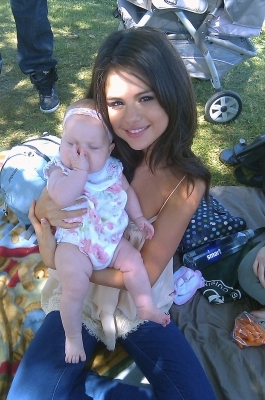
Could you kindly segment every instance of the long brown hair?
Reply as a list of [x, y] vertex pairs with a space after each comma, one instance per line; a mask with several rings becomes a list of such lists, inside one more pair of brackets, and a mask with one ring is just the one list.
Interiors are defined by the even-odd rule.
[[[149, 160], [149, 167], [153, 172], [157, 165], [164, 165], [170, 168], [173, 174], [178, 175], [180, 171], [188, 176], [188, 185], [187, 189], [190, 193], [194, 186], [194, 179], [202, 179], [206, 184], [206, 194], [208, 194], [210, 178], [210, 174], [208, 170], [198, 157], [194, 154], [191, 148], [197, 127], [197, 115], [195, 98], [192, 84], [184, 64], [181, 58], [164, 32], [155, 28], [147, 27], [138, 27], [114, 32], [109, 35], [100, 47], [93, 69], [91, 84], [87, 96], [94, 99], [97, 107], [109, 129], [112, 129], [109, 119], [105, 92], [107, 79], [110, 71], [125, 71], [136, 76], [142, 80], [146, 76], [146, 83], [156, 95], [158, 101], [169, 117], [169, 122], [166, 129], [153, 145]], [[122, 139], [113, 132], [114, 140], [116, 145], [114, 154], [124, 163], [124, 171], [130, 181], [135, 169], [143, 159], [144, 155], [143, 151], [135, 151]]]

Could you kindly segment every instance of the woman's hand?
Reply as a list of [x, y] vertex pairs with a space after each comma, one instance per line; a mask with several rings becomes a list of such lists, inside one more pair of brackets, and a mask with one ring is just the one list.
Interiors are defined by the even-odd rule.
[[[60, 208], [50, 197], [48, 193], [47, 188], [44, 188], [36, 204], [35, 209], [35, 214], [39, 221], [42, 219], [47, 219], [50, 225], [65, 228], [74, 228], [80, 226], [80, 222], [74, 222], [70, 223], [65, 221], [65, 219], [72, 219], [77, 218], [85, 214], [87, 211], [86, 207], [75, 210], [68, 211], [62, 210]], [[85, 201], [81, 199], [75, 203], [82, 203]]]
[[54, 256], [56, 248], [56, 242], [49, 223], [45, 218], [41, 219], [41, 223], [36, 217], [35, 214], [35, 208], [37, 202], [33, 201], [30, 207], [28, 216], [32, 224], [36, 234], [38, 242], [40, 254], [45, 265], [50, 268], [55, 269]]
[[265, 247], [264, 245], [259, 251], [253, 264], [253, 271], [254, 273], [258, 278], [262, 286], [265, 288]]

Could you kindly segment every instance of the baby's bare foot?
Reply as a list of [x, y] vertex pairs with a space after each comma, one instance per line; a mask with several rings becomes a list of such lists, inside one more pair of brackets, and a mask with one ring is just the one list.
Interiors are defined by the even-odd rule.
[[66, 337], [65, 346], [65, 362], [68, 363], [78, 363], [81, 359], [81, 361], [85, 361], [86, 360], [86, 356], [83, 345], [82, 336], [81, 334], [76, 337], [72, 338]]
[[170, 323], [170, 316], [166, 314], [163, 312], [152, 303], [149, 303], [145, 305], [140, 307], [137, 307], [137, 314], [141, 319], [148, 320], [155, 322], [162, 325], [164, 327]]

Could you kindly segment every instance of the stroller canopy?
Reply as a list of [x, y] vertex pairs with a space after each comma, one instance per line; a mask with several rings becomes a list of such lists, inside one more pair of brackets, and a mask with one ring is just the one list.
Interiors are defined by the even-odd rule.
[[265, 18], [265, 0], [224, 0], [224, 5], [228, 15], [231, 19], [232, 23], [243, 26], [243, 27], [247, 27], [255, 29], [261, 29]]
[[[263, 24], [265, 17], [265, 0], [223, 0], [224, 7], [230, 19], [232, 24], [240, 25], [240, 26], [249, 28], [258, 29], [260, 30]], [[174, 8], [177, 10], [183, 10], [196, 13], [201, 14], [205, 13], [210, 6], [212, 10], [216, 6], [219, 8], [223, 1], [213, 0], [153, 0], [152, 2], [154, 6], [158, 9], [163, 9]]]
[[[160, 10], [170, 9], [177, 11], [186, 11], [197, 14], [201, 14], [214, 12], [216, 18], [212, 21], [210, 31], [231, 35], [246, 37], [253, 37], [259, 35], [265, 18], [265, 0], [202, 0], [152, 0], [153, 6]], [[136, 1], [128, 0], [132, 2]]]

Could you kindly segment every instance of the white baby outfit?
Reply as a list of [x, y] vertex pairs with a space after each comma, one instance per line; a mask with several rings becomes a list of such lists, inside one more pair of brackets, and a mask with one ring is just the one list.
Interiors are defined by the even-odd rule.
[[[81, 197], [86, 201], [87, 213], [79, 218], [66, 220], [69, 222], [82, 222], [82, 226], [70, 229], [57, 228], [55, 236], [57, 243], [64, 242], [71, 243], [79, 247], [80, 251], [87, 255], [90, 259], [94, 269], [102, 269], [107, 267], [111, 262], [115, 250], [122, 237], [124, 231], [128, 224], [128, 216], [124, 209], [127, 201], [127, 194], [122, 188], [122, 173], [123, 167], [120, 161], [110, 156], [103, 169], [99, 172], [88, 175], [88, 180], [85, 185], [83, 193]], [[61, 168], [64, 174], [68, 175], [70, 170], [62, 164], [58, 156], [47, 164], [44, 170], [44, 174], [47, 179], [49, 184], [49, 169], [53, 165]], [[85, 207], [84, 203], [65, 208], [71, 210]]]

